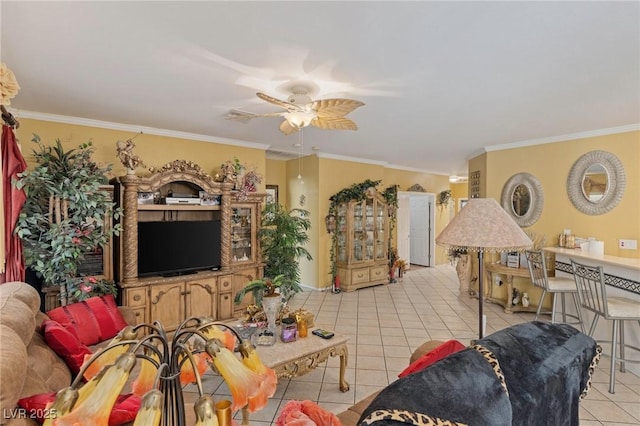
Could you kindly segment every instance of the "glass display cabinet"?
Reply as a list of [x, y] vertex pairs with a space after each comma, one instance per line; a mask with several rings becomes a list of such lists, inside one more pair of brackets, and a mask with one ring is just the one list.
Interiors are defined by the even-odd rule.
[[256, 216], [257, 204], [240, 204], [233, 203], [231, 209], [231, 262], [234, 263], [248, 262], [252, 263], [256, 261], [255, 257], [256, 249], [256, 224], [257, 218]]
[[337, 274], [340, 278], [341, 288], [345, 291], [351, 291], [364, 287], [388, 282], [389, 212], [387, 204], [381, 197], [376, 196], [362, 201], [352, 201], [340, 204], [337, 209], [336, 226], [336, 260]]

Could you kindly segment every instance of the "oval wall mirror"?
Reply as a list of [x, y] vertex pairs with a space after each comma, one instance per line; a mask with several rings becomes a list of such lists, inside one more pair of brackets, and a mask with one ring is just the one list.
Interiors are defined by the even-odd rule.
[[582, 181], [582, 190], [583, 194], [587, 200], [593, 203], [599, 203], [604, 197], [608, 187], [608, 176], [606, 170], [603, 165], [598, 163], [591, 166], [585, 171]]
[[611, 210], [618, 204], [622, 197], [626, 183], [626, 179], [623, 165], [615, 155], [605, 151], [591, 151], [580, 157], [572, 166], [567, 181], [567, 193], [574, 207], [585, 214], [594, 215], [601, 215]]
[[503, 188], [501, 199], [501, 205], [520, 227], [527, 227], [533, 225], [539, 218], [543, 209], [544, 199], [542, 187], [538, 179], [534, 176], [528, 173], [519, 173], [509, 178]]

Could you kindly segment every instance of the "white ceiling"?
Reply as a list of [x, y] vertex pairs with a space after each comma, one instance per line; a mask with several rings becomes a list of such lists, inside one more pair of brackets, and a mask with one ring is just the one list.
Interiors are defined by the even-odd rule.
[[205, 140], [227, 139], [268, 145], [271, 150], [297, 152], [298, 135], [285, 136], [278, 131], [280, 118], [257, 118], [245, 123], [224, 118], [231, 108], [260, 113], [281, 111], [254, 96], [257, 90], [285, 100], [292, 82], [311, 82], [314, 86], [313, 98], [344, 97], [357, 99], [367, 104], [348, 115], [360, 126], [358, 132], [304, 128], [305, 155], [317, 147], [322, 154], [346, 156], [449, 175], [466, 175], [466, 159], [492, 146], [542, 140], [605, 129], [637, 127], [640, 122], [640, 2], [360, 2], [271, 2], [27, 2], [1, 1], [1, 58], [15, 74], [22, 89], [10, 105], [18, 117], [37, 112], [202, 135]]

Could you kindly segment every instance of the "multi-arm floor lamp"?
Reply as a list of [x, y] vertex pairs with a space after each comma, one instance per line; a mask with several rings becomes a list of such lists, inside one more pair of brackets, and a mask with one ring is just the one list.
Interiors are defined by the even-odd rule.
[[436, 238], [436, 243], [451, 250], [464, 250], [478, 253], [479, 267], [478, 287], [479, 311], [478, 315], [479, 323], [479, 338], [484, 338], [484, 322], [483, 305], [484, 289], [483, 256], [484, 252], [495, 253], [518, 251], [524, 251], [532, 246], [532, 241], [498, 203], [493, 198], [476, 198], [469, 201]]

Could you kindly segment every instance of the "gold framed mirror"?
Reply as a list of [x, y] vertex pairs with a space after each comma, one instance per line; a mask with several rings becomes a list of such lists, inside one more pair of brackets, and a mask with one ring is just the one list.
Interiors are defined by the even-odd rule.
[[538, 179], [534, 176], [528, 173], [518, 173], [508, 179], [503, 188], [501, 199], [501, 205], [520, 227], [527, 227], [533, 225], [540, 218], [544, 203], [544, 197], [542, 187]]
[[598, 150], [589, 152], [581, 156], [573, 165], [567, 179], [567, 193], [574, 207], [581, 212], [590, 215], [601, 215], [613, 209], [621, 200], [626, 184], [626, 180], [624, 168], [620, 160], [612, 153]]

